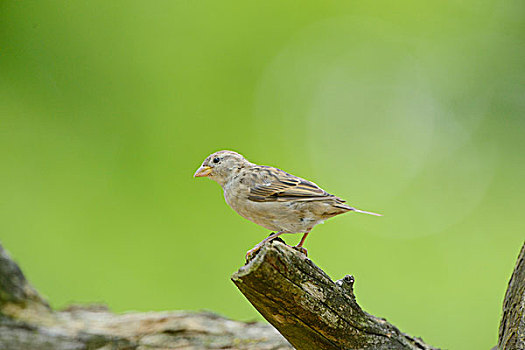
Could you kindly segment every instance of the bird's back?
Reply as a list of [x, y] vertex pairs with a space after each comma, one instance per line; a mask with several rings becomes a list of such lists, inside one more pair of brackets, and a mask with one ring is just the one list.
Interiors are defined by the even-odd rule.
[[272, 167], [255, 165], [242, 170], [229, 183], [224, 186], [224, 193], [226, 201], [235, 211], [245, 218], [271, 230], [285, 230], [291, 232], [306, 232], [318, 223], [334, 216], [353, 210], [353, 208], [345, 204], [345, 201], [323, 190], [317, 184]]

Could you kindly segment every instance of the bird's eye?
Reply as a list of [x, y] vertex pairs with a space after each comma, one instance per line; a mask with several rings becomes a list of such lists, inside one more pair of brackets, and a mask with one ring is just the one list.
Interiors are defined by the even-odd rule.
[[215, 163], [219, 163], [220, 162], [220, 158], [217, 157], [213, 159], [214, 164]]

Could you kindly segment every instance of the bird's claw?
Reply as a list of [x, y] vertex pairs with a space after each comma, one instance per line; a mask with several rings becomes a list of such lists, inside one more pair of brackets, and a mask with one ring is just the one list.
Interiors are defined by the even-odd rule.
[[255, 247], [246, 252], [245, 259], [247, 261], [249, 261], [252, 257], [256, 255], [256, 254], [260, 249], [262, 247], [258, 246], [255, 246]]
[[302, 253], [306, 256], [308, 256], [307, 251], [308, 250], [304, 247], [300, 246], [293, 246], [292, 248], [296, 250], [297, 250]]

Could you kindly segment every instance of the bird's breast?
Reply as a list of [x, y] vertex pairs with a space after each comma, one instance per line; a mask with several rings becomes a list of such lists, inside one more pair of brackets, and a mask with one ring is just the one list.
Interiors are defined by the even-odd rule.
[[244, 191], [237, 185], [235, 189], [230, 186], [226, 185], [224, 188], [224, 196], [226, 203], [240, 215], [253, 221], [250, 217], [250, 211], [249, 205], [248, 194], [247, 196], [248, 191]]
[[267, 203], [262, 203], [254, 202], [248, 199], [249, 189], [242, 186], [224, 186], [224, 195], [226, 203], [235, 211], [244, 218], [249, 220], [270, 230], [280, 230], [282, 229], [279, 224], [279, 220], [275, 216], [276, 211], [271, 208], [273, 204]]
[[244, 190], [242, 187], [236, 186], [232, 187], [224, 186], [224, 196], [228, 205], [240, 215], [245, 218], [272, 231], [286, 231], [291, 233], [308, 231], [319, 222], [323, 220], [303, 206], [307, 203], [280, 202], [276, 201], [266, 202], [259, 202], [248, 200], [249, 189]]

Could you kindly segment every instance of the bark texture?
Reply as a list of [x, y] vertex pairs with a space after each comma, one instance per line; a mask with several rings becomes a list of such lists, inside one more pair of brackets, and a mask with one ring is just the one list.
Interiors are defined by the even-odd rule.
[[[202, 349], [279, 350], [292, 349], [291, 345], [271, 326], [259, 323], [246, 323], [233, 321], [211, 313], [161, 312], [114, 314], [102, 306], [74, 306], [55, 312], [27, 281], [19, 267], [9, 256], [0, 243], [0, 350], [109, 350]], [[349, 275], [335, 282], [303, 254], [277, 241], [263, 246], [256, 256], [232, 276], [232, 280], [259, 312], [298, 350], [365, 349], [394, 349], [427, 350], [436, 349], [417, 338], [407, 335], [385, 320], [368, 314], [357, 303], [353, 290], [354, 278]], [[520, 253], [505, 296], [498, 345], [498, 350], [525, 349], [525, 243]]]
[[256, 256], [232, 276], [232, 280], [251, 303], [295, 348], [303, 350], [360, 349], [392, 350], [396, 349], [425, 350], [436, 349], [417, 338], [407, 335], [385, 320], [371, 315], [363, 311], [357, 303], [353, 290], [354, 278], [348, 275], [335, 283], [329, 276], [302, 253], [276, 240], [263, 246]]
[[292, 349], [287, 341], [270, 325], [258, 323], [246, 323], [233, 321], [211, 313], [169, 312], [159, 312], [114, 314], [102, 306], [73, 306], [61, 311], [53, 311], [47, 303], [29, 284], [18, 266], [0, 245], [0, 350], [110, 350], [201, 349], [285, 350]]
[[499, 350], [508, 350], [525, 349], [525, 242], [518, 257], [517, 262], [509, 283], [504, 300], [503, 307], [503, 313], [500, 325], [498, 347]]

